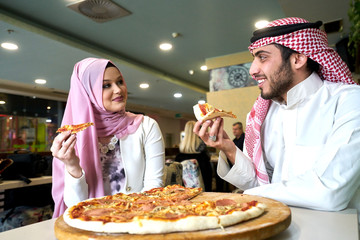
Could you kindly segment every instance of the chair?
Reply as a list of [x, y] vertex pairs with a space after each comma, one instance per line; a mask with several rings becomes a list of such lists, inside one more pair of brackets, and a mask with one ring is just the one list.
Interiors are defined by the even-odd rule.
[[188, 159], [190, 160], [185, 160], [181, 162], [182, 167], [183, 171], [182, 172], [182, 176], [183, 182], [185, 187], [197, 187], [195, 188], [201, 187], [202, 189], [206, 189], [205, 188], [199, 165], [196, 159]]
[[169, 159], [165, 161], [164, 175], [163, 178], [164, 186], [176, 184], [183, 186], [183, 178], [182, 180], [183, 172], [183, 168], [182, 164], [173, 160]]

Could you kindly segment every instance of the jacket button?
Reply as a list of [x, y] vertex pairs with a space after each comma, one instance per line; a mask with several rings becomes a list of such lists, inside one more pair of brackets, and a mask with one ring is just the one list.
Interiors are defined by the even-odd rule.
[[131, 187], [130, 186], [126, 188], [127, 193], [128, 192], [131, 191]]

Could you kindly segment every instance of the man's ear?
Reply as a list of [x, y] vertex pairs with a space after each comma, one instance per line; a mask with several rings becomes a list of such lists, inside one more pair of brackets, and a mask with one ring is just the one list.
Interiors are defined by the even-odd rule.
[[306, 65], [308, 57], [301, 53], [296, 53], [291, 56], [291, 62], [293, 66], [294, 69], [297, 70], [298, 70], [302, 68], [307, 66]]

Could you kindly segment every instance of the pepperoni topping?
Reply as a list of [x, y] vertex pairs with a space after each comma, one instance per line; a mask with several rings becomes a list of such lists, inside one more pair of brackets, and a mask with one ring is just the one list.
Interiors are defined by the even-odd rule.
[[236, 201], [235, 201], [231, 199], [221, 199], [216, 201], [216, 206], [235, 206], [237, 204]]
[[207, 114], [206, 105], [204, 104], [199, 104], [199, 109], [200, 109], [202, 114], [205, 116]]

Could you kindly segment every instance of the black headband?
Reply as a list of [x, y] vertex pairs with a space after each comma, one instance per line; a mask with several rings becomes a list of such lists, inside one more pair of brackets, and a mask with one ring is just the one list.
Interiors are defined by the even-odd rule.
[[318, 21], [314, 23], [301, 23], [295, 24], [285, 25], [270, 27], [265, 28], [254, 31], [253, 36], [250, 40], [251, 44], [252, 43], [262, 38], [278, 36], [297, 31], [302, 29], [311, 28], [317, 28], [317, 29], [322, 25], [322, 21]]

